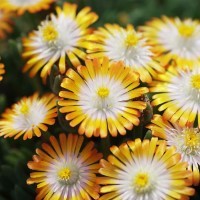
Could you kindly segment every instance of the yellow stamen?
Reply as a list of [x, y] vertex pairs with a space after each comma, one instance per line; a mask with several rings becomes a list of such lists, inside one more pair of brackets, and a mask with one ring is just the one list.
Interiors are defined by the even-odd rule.
[[193, 129], [186, 129], [184, 132], [185, 136], [184, 141], [185, 141], [185, 145], [192, 150], [193, 149], [197, 148], [200, 144], [200, 134]]
[[200, 89], [200, 74], [196, 74], [198, 75], [192, 75], [191, 77], [191, 81], [192, 87], [196, 89]]
[[102, 98], [104, 98], [108, 96], [110, 91], [109, 90], [108, 88], [104, 87], [100, 87], [97, 92], [98, 95]]
[[58, 35], [58, 33], [54, 26], [51, 24], [49, 24], [45, 26], [42, 31], [42, 36], [45, 41], [50, 42], [55, 41], [57, 39]]
[[178, 29], [179, 33], [183, 36], [185, 37], [189, 37], [194, 33], [195, 27], [190, 25], [183, 24], [179, 26]]
[[65, 168], [60, 169], [57, 174], [58, 174], [58, 177], [63, 180], [65, 180], [65, 181], [70, 179], [71, 175], [71, 170], [69, 168], [65, 167]]
[[27, 114], [29, 112], [29, 108], [27, 104], [23, 103], [20, 109], [20, 112], [23, 114]]
[[132, 32], [130, 33], [128, 33], [125, 40], [125, 45], [128, 46], [128, 47], [137, 45], [138, 41], [138, 37], [137, 37], [136, 33]]
[[141, 193], [146, 191], [150, 189], [149, 180], [149, 175], [147, 173], [143, 173], [139, 172], [141, 173], [136, 174], [135, 178], [134, 176], [133, 185], [136, 192]]

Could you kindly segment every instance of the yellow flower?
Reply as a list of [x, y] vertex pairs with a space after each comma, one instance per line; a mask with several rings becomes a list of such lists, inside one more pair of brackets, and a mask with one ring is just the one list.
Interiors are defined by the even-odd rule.
[[182, 68], [189, 67], [191, 68], [196, 65], [200, 65], [200, 22], [197, 20], [188, 19], [184, 20], [179, 19], [178, 17], [174, 18], [169, 18], [165, 16], [160, 19], [156, 18], [150, 21], [144, 26], [140, 27], [140, 29], [147, 38], [149, 44], [153, 46], [153, 50], [156, 55], [158, 55], [158, 58], [163, 65], [168, 65], [172, 60], [176, 63], [178, 67]]
[[73, 127], [79, 124], [79, 133], [84, 134], [88, 137], [95, 136], [106, 137], [108, 132], [113, 136], [117, 136], [118, 132], [122, 135], [126, 135], [126, 129], [131, 130], [133, 126], [139, 124], [139, 118], [141, 110], [145, 109], [147, 103], [140, 100], [141, 96], [148, 92], [147, 87], [140, 87], [139, 76], [136, 72], [133, 72], [130, 68], [126, 68], [122, 62], [110, 63], [108, 59], [104, 58], [102, 64], [100, 59], [86, 60], [86, 66], [80, 66], [77, 68], [78, 72], [74, 71], [73, 69], [69, 69], [66, 73], [66, 78], [64, 78], [61, 84], [62, 90], [58, 95], [64, 99], [57, 102], [61, 106], [60, 111], [62, 113], [66, 113], [65, 119], [71, 121], [70, 124]]
[[128, 25], [127, 28], [123, 28], [117, 25], [106, 24], [105, 27], [101, 27], [91, 35], [88, 36], [88, 40], [92, 42], [88, 44], [87, 51], [89, 53], [88, 58], [96, 58], [106, 56], [113, 61], [123, 61], [127, 67], [129, 67], [133, 69], [140, 74], [141, 81], [146, 82], [151, 82], [153, 77], [157, 76], [157, 72], [164, 72], [164, 68], [159, 65], [155, 60], [155, 55], [153, 54], [151, 46], [147, 44], [146, 39], [139, 33], [137, 33], [131, 25]]
[[0, 63], [0, 82], [3, 78], [3, 76], [1, 76], [5, 73], [4, 64]]
[[0, 39], [4, 39], [6, 37], [7, 33], [8, 33], [12, 32], [12, 28], [11, 26], [12, 22], [11, 20], [12, 14], [8, 12], [6, 12], [2, 10], [0, 10]]
[[200, 174], [199, 170], [200, 160], [200, 131], [198, 128], [190, 127], [185, 127], [181, 128], [177, 123], [171, 123], [167, 120], [165, 120], [162, 116], [158, 115], [154, 115], [153, 119], [151, 120], [152, 124], [148, 125], [147, 128], [151, 129], [153, 135], [163, 139], [166, 139], [169, 146], [175, 146], [177, 150], [177, 152], [181, 154], [181, 160], [188, 163], [188, 168], [192, 170], [193, 173], [192, 178], [193, 185], [198, 186], [200, 183]]
[[53, 14], [50, 15], [50, 20], [49, 18], [42, 22], [38, 29], [38, 30], [31, 32], [27, 38], [23, 38], [23, 45], [24, 49], [23, 56], [28, 61], [24, 67], [24, 72], [30, 70], [30, 76], [33, 77], [42, 68], [41, 75], [44, 81], [45, 81], [50, 72], [53, 65], [58, 61], [60, 73], [65, 73], [66, 69], [66, 56], [73, 66], [77, 67], [80, 63], [79, 59], [85, 60], [86, 54], [84, 51], [85, 46], [89, 43], [85, 41], [86, 36], [91, 33], [91, 29], [88, 27], [97, 20], [98, 16], [93, 12], [91, 12], [89, 7], [86, 7], [77, 13], [77, 4], [64, 3], [63, 8], [57, 7], [56, 8], [57, 15]]
[[193, 126], [195, 119], [199, 128], [200, 126], [200, 82], [199, 84], [200, 78], [200, 70], [199, 66], [194, 67], [193, 70], [184, 70], [178, 69], [179, 67], [170, 66], [166, 73], [158, 75], [153, 82], [149, 84], [150, 86], [150, 92], [155, 93], [152, 98], [153, 98], [152, 105], [155, 106], [159, 106], [158, 111], [164, 111], [163, 116], [166, 119], [174, 123], [177, 122], [181, 127], [188, 126]]
[[41, 131], [47, 131], [48, 128], [47, 125], [52, 125], [55, 123], [55, 119], [57, 115], [56, 100], [58, 99], [52, 94], [47, 94], [39, 98], [37, 93], [30, 97], [23, 97], [19, 102], [15, 104], [10, 108], [6, 109], [6, 111], [2, 114], [2, 118], [0, 120], [0, 136], [9, 137], [14, 137], [14, 139], [16, 139], [23, 135], [23, 139], [26, 140], [26, 139], [30, 139], [34, 136], [40, 137], [41, 135]]
[[[50, 137], [50, 144], [42, 143], [42, 149], [36, 149], [37, 155], [33, 155], [33, 161], [28, 162], [28, 166], [31, 170], [35, 170], [30, 174], [30, 178], [26, 181], [29, 184], [37, 183], [37, 193], [36, 200], [44, 199], [48, 200], [52, 199], [73, 200], [99, 199], [99, 186], [96, 182], [96, 174], [100, 166], [97, 162], [102, 158], [102, 154], [97, 152], [97, 151], [94, 147], [94, 143], [92, 142], [87, 143], [86, 146], [82, 147], [83, 142], [84, 138], [81, 136], [70, 134], [67, 136], [64, 134], [59, 134], [59, 141], [53, 136]], [[83, 149], [80, 151], [81, 147]]]
[[98, 200], [104, 200], [119, 199], [128, 200], [132, 199], [137, 200], [141, 200], [145, 199], [152, 200], [166, 200], [187, 199], [194, 194], [195, 190], [189, 187], [191, 184], [190, 177], [192, 172], [186, 169], [188, 163], [184, 162], [181, 162], [181, 156], [176, 151], [175, 147], [166, 148], [166, 141], [158, 141], [157, 137], [150, 140], [144, 140], [143, 142], [139, 139], [125, 143], [119, 146], [112, 146], [110, 149], [113, 155], [108, 156], [108, 161], [102, 159], [100, 162], [101, 166], [99, 173], [104, 176], [96, 178], [98, 184], [102, 185], [100, 192], [104, 194]]
[[0, 9], [2, 9], [6, 11], [16, 11], [18, 15], [22, 15], [25, 11], [27, 11], [31, 13], [35, 13], [40, 11], [41, 10], [45, 9], [49, 9], [51, 3], [55, 2], [55, 0], [1, 0], [0, 7]]

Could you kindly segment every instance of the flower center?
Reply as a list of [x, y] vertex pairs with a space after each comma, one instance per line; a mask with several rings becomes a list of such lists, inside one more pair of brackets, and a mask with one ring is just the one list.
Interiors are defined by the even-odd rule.
[[29, 108], [26, 103], [23, 103], [20, 109], [20, 112], [23, 114], [27, 114], [29, 112]]
[[129, 33], [128, 33], [125, 40], [125, 44], [127, 47], [136, 46], [138, 42], [138, 38], [136, 34], [133, 32]]
[[191, 81], [192, 87], [196, 89], [200, 89], [200, 74], [196, 74], [198, 75], [192, 75], [191, 77]]
[[43, 39], [47, 42], [52, 42], [56, 40], [58, 36], [58, 33], [54, 26], [51, 24], [49, 24], [45, 26], [42, 31], [42, 35]]
[[179, 26], [178, 30], [181, 35], [185, 37], [189, 37], [194, 33], [195, 27], [193, 26], [188, 25], [184, 24], [183, 24]]
[[147, 173], [143, 173], [139, 172], [139, 174], [138, 172], [134, 178], [133, 182], [134, 190], [138, 193], [143, 193], [150, 190], [151, 189], [149, 175]]
[[59, 179], [66, 181], [68, 181], [70, 179], [71, 175], [71, 170], [69, 168], [65, 167], [66, 168], [63, 168], [58, 171], [58, 175]]
[[193, 150], [199, 147], [200, 143], [200, 136], [199, 132], [198, 132], [193, 129], [187, 129], [185, 130], [184, 131], [185, 138], [184, 136], [185, 145], [190, 149]]
[[100, 87], [97, 92], [97, 93], [99, 97], [104, 98], [108, 96], [110, 91], [109, 90], [107, 87]]

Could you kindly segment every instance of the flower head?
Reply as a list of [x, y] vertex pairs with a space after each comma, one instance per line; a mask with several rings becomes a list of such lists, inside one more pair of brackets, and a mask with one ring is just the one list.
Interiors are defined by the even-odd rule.
[[158, 110], [160, 111], [164, 111], [163, 117], [168, 120], [172, 122], [178, 122], [181, 127], [186, 126], [192, 126], [196, 119], [199, 127], [200, 127], [200, 82], [199, 84], [200, 78], [200, 68], [196, 67], [192, 70], [180, 70], [171, 65], [166, 73], [158, 75], [158, 76], [150, 85], [150, 91], [158, 94], [154, 94], [152, 98], [153, 98], [152, 105], [155, 106], [160, 106]]
[[61, 85], [62, 89], [58, 95], [64, 99], [57, 102], [61, 106], [60, 111], [62, 113], [66, 113], [65, 119], [71, 121], [70, 124], [73, 127], [79, 124], [79, 134], [86, 134], [87, 137], [95, 136], [106, 137], [108, 131], [113, 136], [117, 136], [118, 131], [122, 135], [126, 135], [126, 129], [131, 130], [133, 126], [139, 124], [140, 111], [146, 108], [146, 103], [139, 98], [149, 90], [145, 87], [138, 87], [140, 84], [139, 79], [139, 75], [131, 70], [130, 68], [126, 68], [122, 62], [110, 63], [107, 58], [104, 58], [102, 64], [100, 59], [86, 60], [86, 66], [78, 66], [78, 73], [70, 68], [66, 73], [66, 78], [64, 78]]
[[175, 146], [177, 150], [177, 152], [181, 154], [181, 160], [188, 163], [189, 164], [188, 168], [193, 170], [193, 184], [197, 186], [200, 182], [200, 175], [199, 168], [198, 168], [200, 164], [200, 131], [198, 128], [190, 127], [185, 127], [181, 128], [177, 123], [171, 123], [167, 120], [165, 120], [162, 116], [158, 115], [154, 115], [153, 119], [152, 120], [152, 124], [148, 125], [147, 127], [152, 130], [153, 135], [163, 139], [167, 140], [167, 144], [171, 146]]
[[13, 32], [12, 31], [11, 22], [12, 24], [11, 18], [12, 14], [8, 12], [6, 12], [2, 10], [0, 10], [0, 39], [4, 39], [6, 37], [7, 33]]
[[121, 27], [117, 25], [106, 24], [105, 27], [101, 28], [94, 32], [95, 33], [87, 38], [93, 43], [89, 43], [87, 52], [90, 53], [87, 57], [90, 58], [95, 58], [105, 56], [109, 57], [112, 61], [123, 61], [127, 67], [132, 68], [140, 74], [140, 79], [144, 82], [151, 82], [153, 77], [157, 75], [157, 72], [164, 72], [164, 68], [163, 68], [155, 61], [155, 57], [153, 53], [150, 45], [147, 45], [146, 39], [139, 33], [137, 33], [131, 25], [128, 25], [126, 29]]
[[43, 9], [49, 9], [51, 3], [55, 2], [55, 0], [1, 0], [0, 8], [7, 11], [16, 11], [18, 15], [22, 15], [25, 11], [27, 11], [31, 13], [35, 13]]
[[55, 63], [59, 60], [58, 66], [61, 74], [63, 74], [66, 70], [66, 56], [75, 68], [76, 66], [80, 65], [79, 57], [81, 59], [85, 59], [86, 55], [83, 49], [89, 43], [85, 41], [85, 37], [92, 31], [87, 27], [96, 21], [98, 17], [95, 13], [91, 12], [89, 7], [84, 8], [76, 14], [77, 10], [77, 4], [64, 3], [63, 10], [59, 7], [56, 7], [57, 15], [53, 14], [50, 15], [50, 19], [43, 21], [37, 30], [30, 33], [29, 37], [23, 39], [23, 44], [24, 48], [23, 57], [28, 60], [24, 68], [24, 72], [30, 70], [30, 76], [33, 77], [42, 68], [41, 77], [45, 80], [47, 76], [50, 72], [53, 65]]
[[16, 139], [23, 135], [23, 139], [26, 140], [26, 139], [30, 139], [34, 136], [40, 137], [41, 135], [41, 131], [47, 131], [48, 128], [47, 125], [53, 125], [55, 122], [55, 118], [57, 115], [56, 100], [57, 98], [52, 94], [47, 94], [39, 98], [37, 93], [36, 92], [33, 96], [29, 97], [23, 97], [19, 102], [15, 104], [10, 108], [5, 111], [2, 115], [2, 117], [0, 120], [0, 136], [9, 137], [14, 137], [14, 139]]
[[67, 136], [64, 134], [59, 134], [59, 141], [53, 136], [50, 137], [50, 144], [42, 143], [42, 149], [36, 149], [37, 155], [33, 155], [33, 161], [28, 162], [28, 166], [31, 170], [35, 170], [30, 174], [30, 178], [26, 181], [29, 184], [37, 183], [38, 193], [36, 199], [62, 199], [73, 200], [78, 199], [82, 200], [89, 199], [98, 199], [99, 195], [99, 187], [96, 183], [96, 174], [100, 166], [97, 162], [102, 158], [102, 154], [97, 152], [97, 151], [94, 147], [94, 143], [90, 142], [81, 150], [84, 138], [81, 136], [70, 134]]
[[0, 82], [3, 78], [3, 76], [1, 76], [5, 73], [4, 64], [0, 63]]
[[141, 142], [140, 138], [123, 144], [118, 147], [114, 146], [110, 148], [113, 155], [108, 156], [108, 161], [104, 160], [100, 161], [102, 168], [100, 168], [99, 173], [105, 177], [98, 177], [96, 182], [102, 185], [100, 192], [104, 194], [98, 199], [101, 200], [119, 199], [128, 200], [137, 200], [152, 199], [158, 200], [175, 199], [188, 199], [188, 196], [194, 195], [194, 189], [189, 187], [191, 184], [190, 178], [191, 172], [186, 169], [188, 163], [180, 161], [181, 157], [176, 151], [177, 150], [173, 147], [166, 148], [166, 141], [158, 141], [157, 137], [150, 140], [145, 140]]
[[187, 67], [192, 67], [200, 64], [200, 25], [199, 21], [190, 19], [182, 20], [178, 18], [173, 18], [163, 17], [160, 19], [156, 18], [151, 21], [147, 23], [147, 25], [140, 28], [145, 36], [147, 37], [149, 44], [153, 46], [153, 51], [154, 49], [155, 54], [159, 55], [159, 59], [164, 66], [170, 63], [170, 61], [175, 61], [178, 67], [184, 68]]

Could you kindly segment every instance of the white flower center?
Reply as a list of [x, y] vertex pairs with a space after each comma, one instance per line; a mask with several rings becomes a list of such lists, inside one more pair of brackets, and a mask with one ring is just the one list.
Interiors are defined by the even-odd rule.
[[61, 14], [57, 17], [53, 15], [52, 16], [50, 21], [43, 21], [39, 27], [39, 29], [36, 33], [35, 40], [33, 40], [33, 45], [37, 47], [40, 51], [41, 53], [41, 57], [43, 57], [47, 60], [52, 58], [52, 56], [58, 55], [58, 58], [62, 51], [66, 52], [71, 51], [77, 46], [77, 43], [80, 38], [81, 34], [81, 31], [77, 23], [74, 19], [67, 17], [63, 14]]
[[57, 172], [58, 181], [62, 184], [67, 185], [71, 185], [77, 182], [77, 181], [79, 177], [79, 171], [75, 165], [73, 166], [65, 166], [60, 168]]
[[36, 101], [31, 104], [25, 103], [27, 102], [22, 102], [16, 109], [15, 113], [17, 114], [13, 115], [13, 128], [17, 130], [27, 130], [33, 127], [38, 125], [43, 122], [47, 112], [47, 108], [43, 105], [43, 103], [39, 101]]
[[86, 113], [93, 118], [97, 118], [102, 116], [103, 113], [104, 117], [106, 116], [104, 115], [112, 115], [112, 117], [116, 116], [122, 109], [122, 112], [125, 106], [126, 106], [126, 102], [129, 98], [129, 96], [125, 93], [127, 92], [126, 88], [124, 88], [120, 81], [119, 81], [112, 79], [108, 76], [99, 76], [95, 78], [87, 80], [87, 82], [81, 87], [79, 104], [82, 108], [84, 111], [84, 113]]
[[182, 161], [190, 163], [188, 164], [198, 166], [196, 165], [200, 164], [200, 132], [198, 128], [182, 128], [178, 126], [175, 124], [176, 129], [172, 128], [166, 128], [165, 130], [167, 137], [167, 141], [168, 145], [172, 145], [176, 147], [178, 152], [180, 153], [182, 157]]
[[[165, 47], [166, 51], [168, 51], [172, 54], [177, 55], [183, 59], [195, 59], [199, 57], [200, 47], [200, 26], [199, 26], [192, 24], [187, 24], [183, 23], [178, 26], [176, 26], [172, 23], [167, 23], [162, 27], [158, 33], [158, 37], [159, 43]], [[168, 37], [165, 36], [168, 35]]]
[[148, 192], [153, 189], [153, 186], [151, 182], [150, 177], [148, 173], [140, 172], [136, 174], [133, 180], [133, 187], [136, 193], [143, 193]]
[[185, 128], [187, 129], [183, 129], [181, 133], [178, 134], [176, 139], [177, 143], [178, 151], [183, 152], [187, 154], [196, 155], [200, 150], [200, 133], [198, 129], [190, 128]]
[[[195, 68], [192, 72], [190, 71], [180, 71], [179, 74], [181, 75], [177, 76], [174, 76], [168, 85], [168, 89], [170, 97], [173, 100], [180, 106], [178, 107], [183, 107], [183, 109], [188, 110], [190, 109], [197, 113], [198, 109], [200, 109], [200, 103], [199, 105], [200, 99], [200, 88], [199, 90], [200, 82], [199, 84], [200, 77], [200, 73], [198, 68]], [[195, 107], [195, 111], [194, 109]]]
[[200, 74], [195, 74], [191, 76], [191, 84], [193, 88], [199, 90], [200, 88]]
[[42, 36], [44, 40], [44, 41], [48, 42], [52, 42], [56, 41], [56, 40], [58, 37], [58, 32], [55, 27], [54, 27], [52, 23], [49, 23], [45, 25], [42, 29]]
[[115, 61], [120, 61], [120, 60], [124, 61], [125, 65], [130, 67], [139, 68], [144, 66], [150, 62], [153, 59], [151, 58], [153, 54], [150, 50], [150, 47], [145, 45], [145, 41], [144, 39], [140, 39], [139, 37], [136, 33], [132, 32], [128, 32], [124, 30], [125, 31], [115, 31], [117, 32], [112, 35], [108, 35], [110, 36], [105, 40], [105, 54], [111, 59]]
[[195, 26], [191, 26], [186, 24], [181, 24], [178, 28], [179, 34], [183, 36], [184, 37], [188, 37], [192, 36], [195, 30]]

